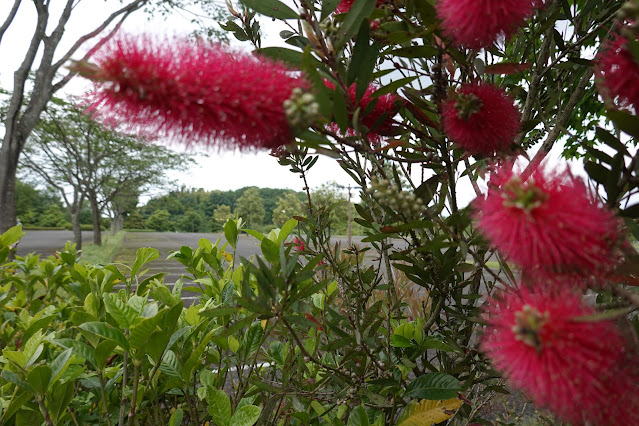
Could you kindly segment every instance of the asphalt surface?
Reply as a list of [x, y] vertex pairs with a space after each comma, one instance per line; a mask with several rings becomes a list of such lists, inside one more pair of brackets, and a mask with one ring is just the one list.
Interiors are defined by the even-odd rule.
[[[73, 232], [65, 230], [57, 231], [59, 230], [27, 230], [24, 237], [19, 243], [17, 249], [16, 254], [20, 256], [24, 256], [29, 253], [34, 253], [46, 256], [52, 255], [57, 251], [63, 248], [67, 242], [73, 240]], [[92, 242], [93, 238], [93, 231], [82, 231], [82, 238], [83, 244], [88, 244]]]

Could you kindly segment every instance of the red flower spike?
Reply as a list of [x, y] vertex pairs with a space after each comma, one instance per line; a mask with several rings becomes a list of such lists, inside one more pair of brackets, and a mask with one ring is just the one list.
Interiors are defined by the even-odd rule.
[[635, 113], [639, 113], [639, 86], [637, 83], [639, 80], [639, 64], [627, 47], [628, 41], [625, 37], [618, 34], [612, 39], [605, 43], [595, 59], [595, 70], [598, 89], [604, 100], [610, 101], [620, 108], [633, 108]]
[[587, 276], [609, 272], [615, 264], [615, 252], [622, 237], [618, 226], [619, 222], [615, 215], [594, 200], [582, 180], [571, 175], [568, 171], [552, 174], [547, 173], [539, 166], [534, 169], [530, 177], [524, 181], [514, 173], [511, 165], [500, 167], [491, 177], [487, 196], [474, 202], [479, 229], [507, 259], [517, 264], [530, 275], [545, 275], [559, 273]]
[[155, 40], [148, 36], [121, 36], [106, 45], [95, 57], [97, 67], [87, 77], [94, 79], [96, 88], [90, 110], [106, 119], [124, 121], [133, 129], [142, 129], [188, 145], [202, 143], [208, 146], [235, 147], [240, 149], [263, 148], [274, 148], [291, 142], [292, 138], [283, 105], [295, 87], [305, 86], [304, 80], [294, 75], [284, 66], [266, 59], [231, 50], [224, 46], [200, 41], [194, 44], [186, 39]]
[[[372, 130], [368, 135], [369, 140], [373, 142], [379, 142], [381, 139], [381, 135], [386, 133], [391, 130], [394, 116], [396, 115], [403, 100], [395, 94], [388, 94], [373, 98], [370, 96], [379, 88], [374, 84], [370, 84], [358, 104], [356, 101], [356, 84], [350, 86], [348, 93], [352, 104], [359, 108], [363, 113], [368, 105], [376, 99], [376, 103], [372, 110], [366, 115], [361, 117], [361, 121], [367, 128]], [[331, 89], [335, 89], [335, 87], [330, 81], [326, 80], [324, 82], [327, 87]], [[349, 128], [348, 136], [353, 135], [354, 131]], [[384, 115], [385, 117], [381, 123], [377, 123]], [[353, 118], [352, 114], [349, 114], [349, 121]], [[336, 132], [338, 128], [334, 125]]]
[[612, 321], [597, 321], [585, 318], [596, 313], [593, 308], [583, 303], [581, 296], [564, 286], [550, 290], [543, 286], [537, 286], [535, 290], [522, 288], [504, 293], [489, 301], [484, 308], [488, 325], [481, 341], [481, 349], [514, 388], [522, 390], [539, 408], [548, 408], [561, 419], [574, 425], [592, 424], [597, 425], [622, 425], [639, 424], [639, 405], [636, 397], [639, 386], [635, 369], [625, 339]]
[[532, 15], [536, 7], [542, 6], [543, 2], [531, 0], [439, 0], [436, 7], [438, 16], [441, 20], [444, 33], [458, 44], [473, 49], [477, 49], [489, 46], [503, 36], [508, 37], [524, 24], [526, 19]]
[[[337, 14], [348, 13], [353, 5], [355, 0], [342, 0], [338, 5], [334, 13]], [[384, 0], [377, 0], [377, 6], [378, 6], [384, 2]]]
[[302, 250], [303, 252], [306, 248], [306, 246], [303, 240], [300, 238], [296, 236], [293, 240], [292, 243], [296, 250], [301, 252]]
[[512, 144], [521, 126], [521, 115], [513, 101], [503, 90], [491, 84], [485, 83], [463, 85], [456, 93], [448, 98], [442, 105], [443, 126], [448, 136], [461, 147], [472, 154], [490, 155], [496, 151], [503, 151]]

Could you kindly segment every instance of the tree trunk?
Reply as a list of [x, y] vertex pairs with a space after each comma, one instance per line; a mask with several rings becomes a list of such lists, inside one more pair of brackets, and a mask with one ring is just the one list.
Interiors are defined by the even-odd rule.
[[82, 250], [82, 232], [80, 222], [80, 218], [79, 211], [78, 211], [71, 214], [72, 222], [72, 226], [74, 237], [74, 241], [77, 250]]
[[92, 211], [93, 227], [93, 241], [94, 245], [98, 246], [102, 246], [101, 231], [101, 227], [100, 229], [101, 221], [101, 214], [98, 203], [97, 199], [97, 195], [93, 193], [89, 193], [88, 196], [90, 203]]
[[6, 139], [0, 151], [0, 234], [5, 232], [10, 228], [17, 224], [15, 190], [17, 163], [19, 153], [14, 147], [15, 145]]

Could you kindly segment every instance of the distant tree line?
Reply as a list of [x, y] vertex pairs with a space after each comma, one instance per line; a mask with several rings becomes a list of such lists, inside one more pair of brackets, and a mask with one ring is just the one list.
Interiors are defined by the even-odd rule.
[[[170, 231], [191, 232], [216, 232], [221, 230], [224, 223], [230, 218], [240, 215], [252, 228], [263, 229], [279, 227], [294, 216], [306, 216], [307, 196], [304, 192], [298, 192], [288, 189], [246, 187], [236, 190], [223, 191], [219, 190], [207, 191], [200, 189], [182, 187], [165, 195], [149, 200], [145, 205], [131, 211], [123, 222], [126, 229], [151, 229], [164, 232]], [[310, 192], [314, 204], [328, 211], [333, 233], [345, 234], [348, 220], [348, 201], [345, 193], [334, 183], [327, 183]], [[354, 232], [357, 233], [358, 225], [354, 224]]]
[[[122, 204], [123, 228], [134, 230], [153, 230], [161, 232], [218, 232], [229, 218], [240, 216], [252, 227], [265, 230], [275, 227], [280, 227], [293, 216], [306, 216], [307, 196], [304, 192], [298, 192], [288, 189], [246, 187], [230, 191], [196, 189], [184, 187], [151, 199], [144, 205], [138, 206], [138, 197], [133, 197]], [[58, 190], [45, 184], [39, 185], [18, 179], [16, 197], [18, 218], [25, 227], [34, 228], [62, 228], [71, 229], [71, 215], [61, 199]], [[345, 193], [333, 183], [327, 183], [310, 192], [314, 203], [319, 208], [327, 210], [332, 234], [346, 234], [348, 201]], [[84, 230], [92, 229], [93, 220], [91, 206], [84, 200], [79, 210], [79, 222]], [[102, 229], [110, 227], [113, 221], [106, 217], [102, 217]], [[353, 222], [354, 234], [358, 234], [359, 226]], [[357, 217], [354, 208], [353, 215]]]

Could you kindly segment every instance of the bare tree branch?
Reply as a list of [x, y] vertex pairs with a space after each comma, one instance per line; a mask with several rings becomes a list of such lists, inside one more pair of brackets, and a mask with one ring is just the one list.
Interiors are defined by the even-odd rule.
[[0, 28], [0, 45], [2, 40], [2, 39], [6, 31], [13, 21], [17, 13], [17, 11], [20, 5], [22, 0], [15, 0], [11, 10], [10, 11], [5, 21]]

